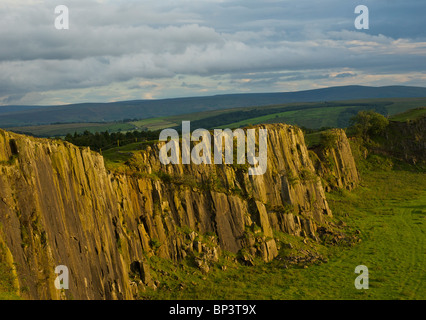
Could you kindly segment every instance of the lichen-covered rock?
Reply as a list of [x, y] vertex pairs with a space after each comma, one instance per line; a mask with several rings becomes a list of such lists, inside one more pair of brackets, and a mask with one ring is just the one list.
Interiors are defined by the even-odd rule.
[[326, 191], [329, 191], [333, 189], [346, 189], [351, 190], [357, 186], [360, 180], [358, 172], [348, 139], [343, 129], [331, 129], [324, 133], [328, 138], [328, 143], [314, 149], [311, 153], [311, 157], [317, 172], [323, 179]]
[[[130, 298], [131, 294], [128, 286], [127, 263], [121, 256], [115, 235], [117, 230], [114, 221], [118, 219], [117, 203], [101, 156], [86, 149], [80, 149], [65, 143], [32, 138], [1, 131], [0, 158], [6, 160], [0, 164], [0, 197], [6, 200], [0, 202], [0, 222], [3, 240], [13, 259], [13, 263], [16, 267], [21, 296], [34, 299], [114, 299]], [[66, 265], [69, 269], [70, 279], [69, 290], [65, 290], [65, 296], [53, 286], [56, 275], [54, 271], [57, 265]], [[14, 157], [9, 142], [13, 139], [16, 148]]]
[[[322, 185], [309, 156], [301, 129], [291, 126], [279, 124], [258, 126], [268, 130], [268, 162], [266, 174], [259, 176], [249, 176], [245, 165], [162, 165], [158, 158], [159, 144], [138, 153], [129, 161], [129, 173], [107, 172], [102, 156], [85, 148], [78, 148], [66, 142], [33, 138], [0, 130], [0, 242], [10, 264], [16, 272], [20, 293], [24, 298], [39, 299], [132, 299], [138, 284], [129, 277], [136, 269], [143, 278], [149, 277], [145, 271], [131, 263], [143, 261], [145, 257], [155, 255], [176, 261], [192, 255], [201, 262], [200, 267], [207, 273], [209, 265], [217, 260], [223, 250], [238, 254], [243, 248], [248, 261], [252, 261], [252, 253], [270, 262], [278, 253], [273, 231], [280, 231], [299, 236], [316, 237], [316, 225], [325, 223], [324, 216], [331, 216]], [[56, 290], [54, 268], [59, 265], [66, 265], [70, 272], [69, 290]]]

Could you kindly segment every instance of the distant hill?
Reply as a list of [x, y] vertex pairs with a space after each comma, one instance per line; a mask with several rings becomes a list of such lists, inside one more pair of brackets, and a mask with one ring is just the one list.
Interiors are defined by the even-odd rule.
[[16, 106], [10, 105], [12, 106], [0, 106], [0, 115], [10, 113], [16, 113], [16, 112], [32, 110], [43, 108], [42, 106], [24, 106], [18, 105], [20, 106]]
[[0, 107], [0, 127], [6, 128], [20, 126], [42, 125], [46, 124], [61, 123], [107, 122], [134, 119], [142, 119], [187, 114], [196, 112], [227, 109], [231, 108], [257, 106], [264, 106], [296, 102], [317, 102], [362, 99], [385, 98], [409, 98], [426, 97], [426, 88], [420, 87], [396, 86], [377, 87], [357, 86], [343, 86], [294, 92], [274, 93], [233, 94], [209, 96], [154, 100], [140, 100], [109, 103], [86, 103], [58, 106], [48, 106], [44, 107], [38, 106], [12, 107], [13, 106]]

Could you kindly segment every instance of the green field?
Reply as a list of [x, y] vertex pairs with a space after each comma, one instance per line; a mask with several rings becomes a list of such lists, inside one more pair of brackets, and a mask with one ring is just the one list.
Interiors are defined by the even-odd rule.
[[[348, 127], [350, 118], [358, 112], [362, 110], [375, 110], [380, 113], [391, 116], [397, 114], [416, 108], [422, 107], [426, 105], [426, 98], [394, 98], [392, 99], [369, 99], [314, 103], [292, 103], [270, 106], [247, 107], [203, 112], [176, 116], [146, 119], [136, 122], [132, 122], [132, 124], [143, 127], [149, 130], [156, 130], [175, 126], [179, 127], [182, 121], [187, 120], [191, 121], [195, 127], [202, 127], [207, 129], [216, 128], [235, 128], [264, 123], [284, 123], [291, 124], [313, 129], [318, 129], [324, 127]], [[243, 113], [254, 110], [261, 111], [266, 114], [253, 117], [245, 117]]]
[[[425, 258], [426, 179], [426, 173], [398, 170], [366, 170], [362, 176], [363, 180], [362, 185], [352, 192], [337, 192], [326, 195], [335, 218], [348, 225], [349, 230], [361, 230], [361, 241], [353, 247], [332, 246], [327, 248], [312, 242], [305, 244], [299, 239], [283, 236], [284, 242], [291, 243], [296, 250], [314, 250], [327, 258], [328, 262], [285, 268], [279, 257], [269, 264], [261, 263], [253, 267], [243, 266], [224, 261], [219, 262], [208, 275], [204, 275], [189, 263], [182, 263], [178, 268], [170, 262], [152, 257], [150, 261], [154, 273], [160, 269], [165, 270], [166, 276], [162, 275], [160, 289], [141, 292], [141, 298], [150, 299], [332, 299], [426, 299], [425, 277], [426, 273]], [[358, 276], [354, 271], [357, 265], [366, 265], [369, 269], [369, 290], [359, 290], [354, 287], [354, 280]], [[222, 271], [224, 264], [228, 268]], [[285, 256], [285, 249], [280, 253]]]
[[130, 122], [130, 124], [134, 125], [136, 127], [141, 128], [145, 128], [152, 131], [169, 127], [173, 127], [179, 124], [171, 121], [173, 120], [167, 120], [166, 121], [164, 117], [161, 117], [157, 118], [153, 118]]
[[[375, 87], [355, 85], [349, 85], [291, 92], [242, 93], [234, 94], [221, 94], [210, 96], [202, 96], [146, 100], [138, 100], [97, 103], [84, 102], [80, 103], [50, 106], [24, 106], [20, 107], [12, 106], [0, 107], [0, 127], [5, 128], [52, 124], [57, 123], [110, 123], [116, 121], [133, 121], [150, 118], [165, 117], [219, 110], [228, 110], [234, 108], [238, 108], [280, 105], [292, 103], [303, 103], [341, 101], [357, 99], [367, 99], [371, 101], [378, 100], [372, 98], [381, 98], [385, 100], [394, 101], [396, 97], [426, 97], [426, 88], [406, 86], [393, 86]], [[402, 111], [395, 104], [394, 107], [399, 110], [391, 110], [391, 114]], [[403, 101], [407, 99], [399, 99]]]
[[301, 126], [309, 128], [318, 129], [322, 127], [331, 127], [336, 126], [340, 114], [349, 108], [362, 110], [365, 107], [355, 107], [357, 106], [350, 107], [346, 106], [342, 107], [337, 106], [333, 108], [316, 108], [276, 113], [260, 117], [252, 118], [222, 126], [219, 128], [235, 128], [265, 123], [283, 123]]
[[402, 113], [397, 114], [391, 117], [390, 119], [394, 121], [405, 121], [414, 120], [422, 116], [425, 116], [426, 114], [426, 107], [422, 107], [424, 108], [418, 108], [412, 109]]
[[[44, 137], [64, 136], [68, 133], [74, 134], [74, 132], [81, 133], [87, 130], [93, 133], [107, 131], [111, 132], [139, 130], [149, 130], [153, 131], [173, 127], [180, 127], [182, 121], [189, 120], [193, 128], [233, 128], [264, 123], [285, 123], [313, 129], [319, 129], [323, 127], [348, 127], [350, 119], [360, 110], [374, 110], [385, 115], [392, 116], [413, 109], [426, 107], [426, 98], [388, 98], [384, 99], [369, 99], [325, 102], [291, 103], [276, 105], [247, 107], [205, 111], [171, 116], [154, 117], [136, 121], [120, 122], [56, 124], [8, 128], [12, 131], [27, 133]], [[251, 117], [251, 113], [258, 115]]]
[[[218, 127], [223, 129], [228, 128], [232, 128], [230, 129], [248, 126], [258, 124], [270, 122], [272, 120], [276, 122], [284, 122], [288, 124], [295, 124], [294, 121], [294, 116], [299, 111], [288, 111], [286, 112], [274, 113], [267, 115], [248, 119], [220, 126]], [[287, 119], [284, 121], [279, 121], [283, 119]]]
[[243, 108], [234, 108], [222, 110], [218, 110], [199, 112], [173, 116], [163, 117], [159, 117], [144, 119], [137, 121], [133, 121], [129, 123], [140, 128], [144, 128], [151, 131], [172, 127], [181, 126], [182, 121], [194, 121], [211, 117], [228, 113], [240, 110], [247, 110], [254, 109], [257, 107], [247, 107]]
[[392, 99], [393, 103], [387, 107], [388, 111], [389, 111], [389, 115], [393, 115], [404, 112], [411, 109], [425, 107], [426, 105], [426, 99], [424, 98], [412, 98], [408, 99], [404, 98], [400, 98], [398, 99]]

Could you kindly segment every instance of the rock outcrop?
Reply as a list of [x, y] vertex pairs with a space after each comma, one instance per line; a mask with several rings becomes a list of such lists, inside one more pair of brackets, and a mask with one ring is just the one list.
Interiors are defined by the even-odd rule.
[[[80, 149], [63, 142], [38, 139], [0, 131], [0, 237], [3, 243], [0, 255], [9, 254], [15, 267], [19, 282], [19, 293], [24, 297], [35, 299], [117, 299], [132, 298], [128, 283], [128, 266], [119, 251], [115, 235], [119, 218], [115, 192], [111, 187], [110, 178], [105, 169], [103, 158], [87, 149]], [[69, 268], [70, 276], [69, 290], [57, 290], [54, 285], [55, 269], [57, 265], [65, 265]]]
[[426, 116], [423, 116], [416, 119], [404, 122], [390, 121], [389, 125], [381, 135], [383, 136], [383, 145], [372, 150], [393, 155], [394, 156], [402, 160], [412, 164], [426, 164]]
[[324, 140], [322, 145], [315, 147], [315, 149], [311, 151], [311, 159], [315, 167], [316, 171], [323, 180], [323, 182], [326, 192], [335, 189], [346, 189], [351, 190], [359, 184], [359, 175], [348, 139], [343, 129], [332, 129], [323, 133]]
[[[209, 264], [217, 260], [223, 250], [240, 254], [244, 262], [255, 256], [262, 257], [264, 261], [271, 261], [278, 253], [274, 232], [281, 232], [316, 239], [316, 227], [327, 224], [327, 217], [331, 217], [321, 180], [315, 170], [304, 142], [303, 132], [296, 127], [278, 124], [256, 127], [268, 129], [268, 165], [265, 175], [250, 176], [245, 165], [161, 165], [158, 159], [159, 144], [135, 153], [128, 163], [124, 172], [109, 172], [105, 167], [103, 157], [87, 148], [80, 148], [59, 140], [37, 139], [0, 130], [0, 258], [9, 264], [16, 274], [19, 294], [29, 299], [132, 299], [138, 285], [133, 278], [139, 274], [141, 285], [154, 286], [143, 261], [148, 256], [155, 255], [176, 261], [191, 256], [203, 272], [208, 272]], [[69, 267], [70, 282], [68, 290], [57, 290], [54, 285], [55, 269], [59, 264]], [[345, 133], [341, 133], [341, 140], [332, 154], [340, 163], [349, 161], [349, 152], [339, 149], [348, 147]]]

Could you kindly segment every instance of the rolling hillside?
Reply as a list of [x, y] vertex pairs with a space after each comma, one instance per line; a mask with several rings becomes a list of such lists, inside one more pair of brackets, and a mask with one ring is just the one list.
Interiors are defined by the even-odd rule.
[[413, 98], [426, 97], [426, 88], [418, 87], [395, 86], [379, 87], [353, 86], [344, 86], [295, 92], [273, 93], [235, 94], [201, 97], [196, 97], [156, 100], [142, 100], [105, 103], [87, 103], [59, 106], [39, 107], [35, 108], [30, 106], [17, 108], [18, 111], [12, 112], [14, 108], [8, 107], [0, 107], [0, 127], [5, 128], [63, 123], [110, 122], [134, 119], [143, 119], [172, 116], [200, 112], [245, 107], [276, 105], [289, 103], [314, 102], [326, 102], [344, 100], [384, 98]]

